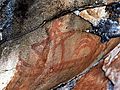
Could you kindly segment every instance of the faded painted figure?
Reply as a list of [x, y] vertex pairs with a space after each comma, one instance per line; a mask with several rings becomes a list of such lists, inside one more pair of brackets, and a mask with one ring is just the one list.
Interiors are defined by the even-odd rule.
[[[95, 0], [23, 0], [20, 2], [18, 2], [22, 0], [16, 0], [19, 7], [16, 10], [11, 16], [11, 20], [13, 14], [14, 16], [12, 22], [13, 28], [12, 26], [13, 35], [15, 38], [5, 42], [0, 45], [0, 89], [9, 90], [49, 90], [55, 87], [60, 84], [64, 85], [67, 81], [75, 77], [84, 72], [84, 76], [87, 70], [91, 70], [91, 66], [92, 67], [98, 63], [98, 65], [100, 60], [116, 46], [120, 42], [120, 38], [111, 39], [107, 42], [101, 44], [101, 38], [97, 35], [91, 34], [84, 31], [92, 29], [91, 23], [85, 20], [85, 16], [76, 16], [73, 12], [69, 13], [69, 11], [79, 7], [84, 9], [88, 4], [92, 4], [93, 7], [97, 2], [97, 6], [102, 3], [105, 4], [109, 4], [109, 0], [97, 0], [98, 2]], [[101, 89], [101, 86], [105, 90], [108, 86], [108, 79], [104, 77], [104, 74], [101, 74], [101, 70], [99, 73], [101, 66], [98, 66], [92, 71], [97, 73], [92, 73], [87, 75], [88, 80], [95, 81], [86, 85], [93, 88], [94, 88], [94, 85]], [[77, 80], [75, 82], [74, 80], [65, 85], [70, 89], [74, 89]], [[86, 16], [94, 17], [93, 20], [95, 20], [95, 14], [97, 10], [97, 16], [99, 9], [92, 9], [91, 8], [92, 14]], [[99, 13], [99, 16], [102, 16], [106, 18], [106, 12], [102, 13]], [[117, 27], [119, 23], [114, 22], [114, 24], [111, 28]], [[103, 17], [98, 17], [100, 18], [95, 21], [99, 22]], [[101, 10], [105, 11], [105, 7], [100, 9]], [[109, 22], [111, 19], [107, 21], [108, 17], [105, 23]], [[21, 12], [25, 9], [26, 12]], [[5, 13], [4, 15], [9, 18]], [[98, 77], [92, 78], [97, 75]], [[8, 3], [7, 5], [12, 5]], [[29, 8], [24, 7], [26, 6]], [[108, 27], [103, 27], [106, 28]]]

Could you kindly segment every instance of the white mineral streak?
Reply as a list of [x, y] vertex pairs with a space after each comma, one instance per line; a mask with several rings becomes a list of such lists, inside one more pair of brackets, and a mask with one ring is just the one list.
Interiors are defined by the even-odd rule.
[[107, 18], [107, 12], [105, 10], [105, 6], [103, 7], [99, 7], [91, 9], [84, 10], [80, 12], [81, 11], [77, 10], [74, 12], [77, 16], [80, 16], [86, 20], [87, 20], [93, 24], [95, 27], [99, 22], [100, 20], [105, 18], [106, 16]]
[[77, 10], [73, 12], [78, 16], [79, 16], [80, 12], [81, 11]]
[[0, 40], [2, 40], [2, 32], [0, 32]]
[[11, 52], [8, 56], [6, 60], [2, 60], [5, 59], [4, 56], [0, 59], [0, 61], [3, 61], [5, 61], [1, 63], [1, 62], [0, 63], [1, 64], [0, 67], [0, 90], [4, 90], [7, 85], [11, 80], [16, 72], [16, 66], [18, 62], [18, 51], [16, 50], [12, 51]]
[[104, 62], [104, 66], [101, 68], [105, 71], [105, 75], [111, 80], [114, 85], [114, 90], [120, 90], [120, 71], [118, 67], [118, 69], [114, 67], [111, 66], [112, 62], [114, 62], [118, 57], [119, 52], [120, 54], [120, 42], [107, 56]]
[[[120, 42], [109, 54], [105, 60], [106, 62], [107, 60], [107, 66], [111, 64], [115, 59], [117, 56], [117, 55], [120, 51]], [[109, 61], [108, 62], [108, 60], [109, 60]]]

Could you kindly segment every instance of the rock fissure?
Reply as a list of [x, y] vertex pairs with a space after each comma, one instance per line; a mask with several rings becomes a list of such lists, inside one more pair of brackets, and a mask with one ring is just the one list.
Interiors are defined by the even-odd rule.
[[[33, 27], [31, 30], [27, 30], [27, 31], [20, 34], [18, 34], [15, 36], [11, 35], [12, 31], [13, 33], [12, 29], [7, 32], [5, 31], [7, 30], [3, 30], [6, 29], [2, 26], [8, 26], [10, 23], [12, 25], [12, 16], [14, 15], [10, 15], [11, 17], [10, 17], [4, 22], [6, 22], [5, 25], [3, 21], [0, 21], [0, 22], [4, 24], [0, 25], [1, 29], [2, 32], [1, 31], [2, 35], [1, 33], [1, 39], [0, 44], [1, 44], [7, 41], [19, 38], [27, 34], [36, 30], [41, 27], [42, 27], [47, 23], [52, 21], [65, 15], [72, 13], [75, 13], [73, 12], [77, 10], [82, 11], [88, 9], [99, 7], [104, 6], [106, 6], [106, 4], [102, 3], [103, 4], [97, 3], [93, 3], [95, 4], [91, 4], [89, 5], [88, 3], [88, 5], [73, 7], [71, 8], [66, 10], [62, 10], [62, 11], [57, 13], [57, 14], [53, 16], [48, 19], [42, 21], [42, 23], [41, 23], [37, 26]], [[11, 11], [12, 9], [11, 14], [13, 14], [13, 11], [15, 7], [11, 6], [12, 7]], [[9, 2], [6, 7], [7, 7], [10, 2], [12, 2], [12, 0], [10, 1]], [[9, 6], [8, 10], [10, 8]], [[13, 27], [11, 26], [10, 26], [11, 28]], [[4, 32], [6, 32], [6, 33], [2, 33]], [[8, 33], [9, 32], [11, 33]]]

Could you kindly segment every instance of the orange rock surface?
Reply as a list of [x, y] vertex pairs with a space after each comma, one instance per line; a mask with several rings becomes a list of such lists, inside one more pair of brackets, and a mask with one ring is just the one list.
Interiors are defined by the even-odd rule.
[[105, 73], [105, 76], [111, 80], [114, 85], [114, 90], [119, 90], [120, 88], [120, 66], [119, 68], [120, 64], [120, 44], [113, 50], [115, 51], [111, 51], [110, 55], [109, 53], [106, 59], [105, 58], [104, 63], [103, 67], [102, 67]]
[[[119, 79], [120, 77], [120, 67], [119, 69], [120, 64], [119, 59], [120, 61], [120, 44], [118, 44], [111, 52], [106, 55], [106, 58], [102, 60], [102, 63], [100, 63], [92, 69], [79, 80], [78, 81], [73, 90], [106, 90], [110, 89], [111, 90], [113, 88], [115, 90], [119, 90], [120, 88], [119, 83], [120, 85], [119, 81], [120, 83]], [[110, 84], [110, 80], [111, 81], [113, 85], [111, 88]]]
[[[24, 34], [23, 37], [19, 38], [19, 40], [16, 40], [12, 42], [1, 45], [0, 50], [2, 50], [1, 52], [0, 65], [3, 65], [3, 69], [4, 73], [8, 70], [4, 66], [4, 63], [9, 63], [5, 65], [10, 65], [8, 64], [15, 65], [16, 66], [11, 69], [7, 71], [10, 71], [14, 68], [13, 76], [9, 79], [11, 81], [7, 83], [4, 84], [7, 85], [4, 89], [7, 90], [48, 90], [58, 85], [59, 84], [69, 80], [83, 71], [87, 68], [95, 61], [109, 53], [119, 42], [120, 44], [120, 38], [111, 39], [109, 42], [103, 43], [100, 42], [100, 37], [97, 36], [89, 33], [83, 32], [87, 29], [91, 28], [91, 24], [86, 21], [87, 20], [92, 21], [90, 22], [98, 21], [98, 17], [100, 19], [101, 14], [100, 12], [97, 16], [98, 11], [97, 10], [102, 10], [100, 9], [96, 9], [96, 13], [92, 14], [90, 14], [94, 12], [94, 10], [89, 11], [88, 13], [88, 10], [86, 15], [83, 11], [83, 18], [80, 17], [73, 14], [73, 13], [65, 15], [61, 17], [51, 21], [47, 22], [44, 26], [38, 27], [42, 22], [43, 21], [48, 19], [67, 8], [72, 7], [79, 5], [79, 6], [86, 5], [90, 2], [92, 3], [96, 1], [97, 0], [92, 0], [88, 1], [84, 0], [77, 0], [77, 2], [72, 1], [70, 0], [69, 2], [66, 0], [63, 2], [62, 0], [58, 1], [54, 0], [52, 2], [48, 0], [47, 1], [39, 2], [39, 0], [34, 3], [35, 5], [31, 6], [28, 11], [28, 15], [27, 19], [24, 20], [21, 26], [20, 25], [20, 30], [22, 29], [22, 31], [16, 30], [17, 29], [19, 29], [16, 23], [15, 27], [15, 30], [20, 33], [21, 34], [27, 31], [27, 34]], [[103, 72], [101, 68], [102, 68], [102, 64], [101, 64], [94, 68], [88, 73], [83, 77], [78, 82], [74, 89], [75, 90], [87, 90], [91, 88], [91, 90], [106, 90], [107, 88], [108, 81]], [[12, 64], [15, 60], [17, 64], [18, 65]], [[105, 69], [103, 70], [107, 69], [109, 68], [103, 68]], [[5, 83], [0, 83], [0, 85]], [[111, 81], [113, 80], [110, 77]], [[0, 74], [1, 76], [1, 72], [0, 70]], [[115, 60], [118, 61], [119, 59]], [[109, 0], [112, 1], [114, 0]], [[105, 1], [108, 2], [110, 1]], [[33, 33], [32, 31], [33, 28]], [[97, 57], [100, 56], [99, 58]]]
[[95, 67], [84, 76], [79, 80], [73, 90], [107, 90], [108, 86], [108, 79], [104, 76], [104, 72], [102, 70], [102, 63], [100, 64], [99, 65]]
[[[19, 62], [16, 69], [18, 70], [14, 76], [14, 77], [8, 85], [6, 89], [7, 90], [38, 90], [46, 90], [51, 88], [55, 86], [61, 82], [63, 82], [70, 79], [71, 78], [81, 72], [91, 64], [97, 57], [101, 52], [104, 54], [108, 52], [114, 47], [116, 46], [116, 45], [119, 41], [119, 39], [116, 39], [112, 40], [108, 43], [102, 44], [100, 41], [99, 37], [96, 36], [91, 34], [85, 33], [80, 32], [80, 30], [76, 30], [75, 26], [69, 26], [68, 22], [71, 16], [68, 15], [56, 20], [54, 20], [51, 24], [50, 28], [48, 29], [49, 37], [40, 42], [34, 43], [31, 45], [30, 46], [30, 52], [28, 55], [28, 59], [22, 58], [21, 53], [22, 53], [20, 50], [19, 55]], [[95, 76], [99, 71], [96, 70]], [[81, 30], [84, 25], [81, 24]], [[76, 23], [77, 23], [78, 26], [80, 24], [77, 22], [73, 22]], [[75, 18], [73, 19], [77, 19], [79, 18]], [[102, 78], [104, 77], [100, 77], [100, 79]], [[79, 28], [79, 27], [80, 26], [76, 27]], [[97, 74], [98, 76], [100, 75], [98, 74]]]

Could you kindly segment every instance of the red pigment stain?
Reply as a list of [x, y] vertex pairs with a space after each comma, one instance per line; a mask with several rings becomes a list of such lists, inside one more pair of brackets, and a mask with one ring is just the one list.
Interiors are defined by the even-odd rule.
[[[36, 79], [39, 80], [40, 75], [46, 70], [48, 70], [46, 74], [46, 76], [50, 73], [57, 73], [61, 71], [62, 70], [69, 69], [67, 68], [74, 66], [72, 65], [77, 65], [74, 67], [81, 67], [78, 65], [82, 65], [81, 64], [89, 61], [82, 60], [85, 58], [80, 57], [75, 57], [78, 59], [69, 60], [66, 62], [64, 61], [65, 49], [65, 41], [73, 35], [75, 34], [75, 31], [63, 32], [60, 31], [62, 26], [62, 22], [58, 21], [60, 20], [55, 20], [52, 24], [51, 28], [49, 30], [49, 37], [42, 41], [43, 42], [36, 43], [32, 45], [31, 44], [31, 48], [38, 56], [38, 60], [34, 60], [37, 62], [33, 65], [31, 65], [24, 61], [28, 61], [23, 59], [19, 56], [20, 62], [20, 64], [17, 68], [18, 72], [16, 76], [19, 76], [15, 78], [16, 80], [13, 80], [14, 83], [18, 80], [17, 82], [21, 81], [22, 82], [15, 85], [12, 88], [10, 84], [9, 83], [8, 88], [11, 88], [11, 90], [23, 90], [24, 86], [25, 87], [30, 87]], [[50, 43], [52, 43], [52, 57], [54, 57], [56, 49], [59, 46], [61, 46], [61, 58], [60, 63], [53, 65], [50, 67], [45, 67], [45, 66], [47, 59], [50, 48]], [[92, 47], [92, 43], [91, 45], [90, 42], [94, 39], [90, 38], [90, 39], [87, 38], [83, 39], [83, 37], [81, 41], [81, 39], [77, 42], [76, 43], [76, 47], [74, 51], [76, 55], [80, 53], [81, 53], [81, 48], [85, 48], [86, 46], [88, 47]], [[89, 57], [85, 59], [90, 59], [90, 57]], [[89, 42], [89, 46], [87, 43]], [[17, 88], [22, 87], [19, 89]], [[94, 44], [93, 47], [95, 44], [94, 42]], [[28, 88], [26, 89], [29, 90]], [[20, 77], [20, 81], [19, 79]], [[11, 83], [12, 85], [12, 82]]]
[[76, 33], [73, 31], [65, 32], [61, 32], [60, 29], [63, 25], [62, 24], [60, 21], [56, 20], [52, 23], [52, 25], [50, 29], [49, 28], [50, 38], [51, 42], [53, 42], [53, 46], [52, 51], [53, 55], [51, 56], [54, 57], [55, 51], [58, 46], [61, 45], [61, 50], [62, 48], [61, 52], [62, 51], [61, 59], [61, 63], [64, 59], [65, 48], [65, 44], [64, 44], [66, 39], [67, 39]]

